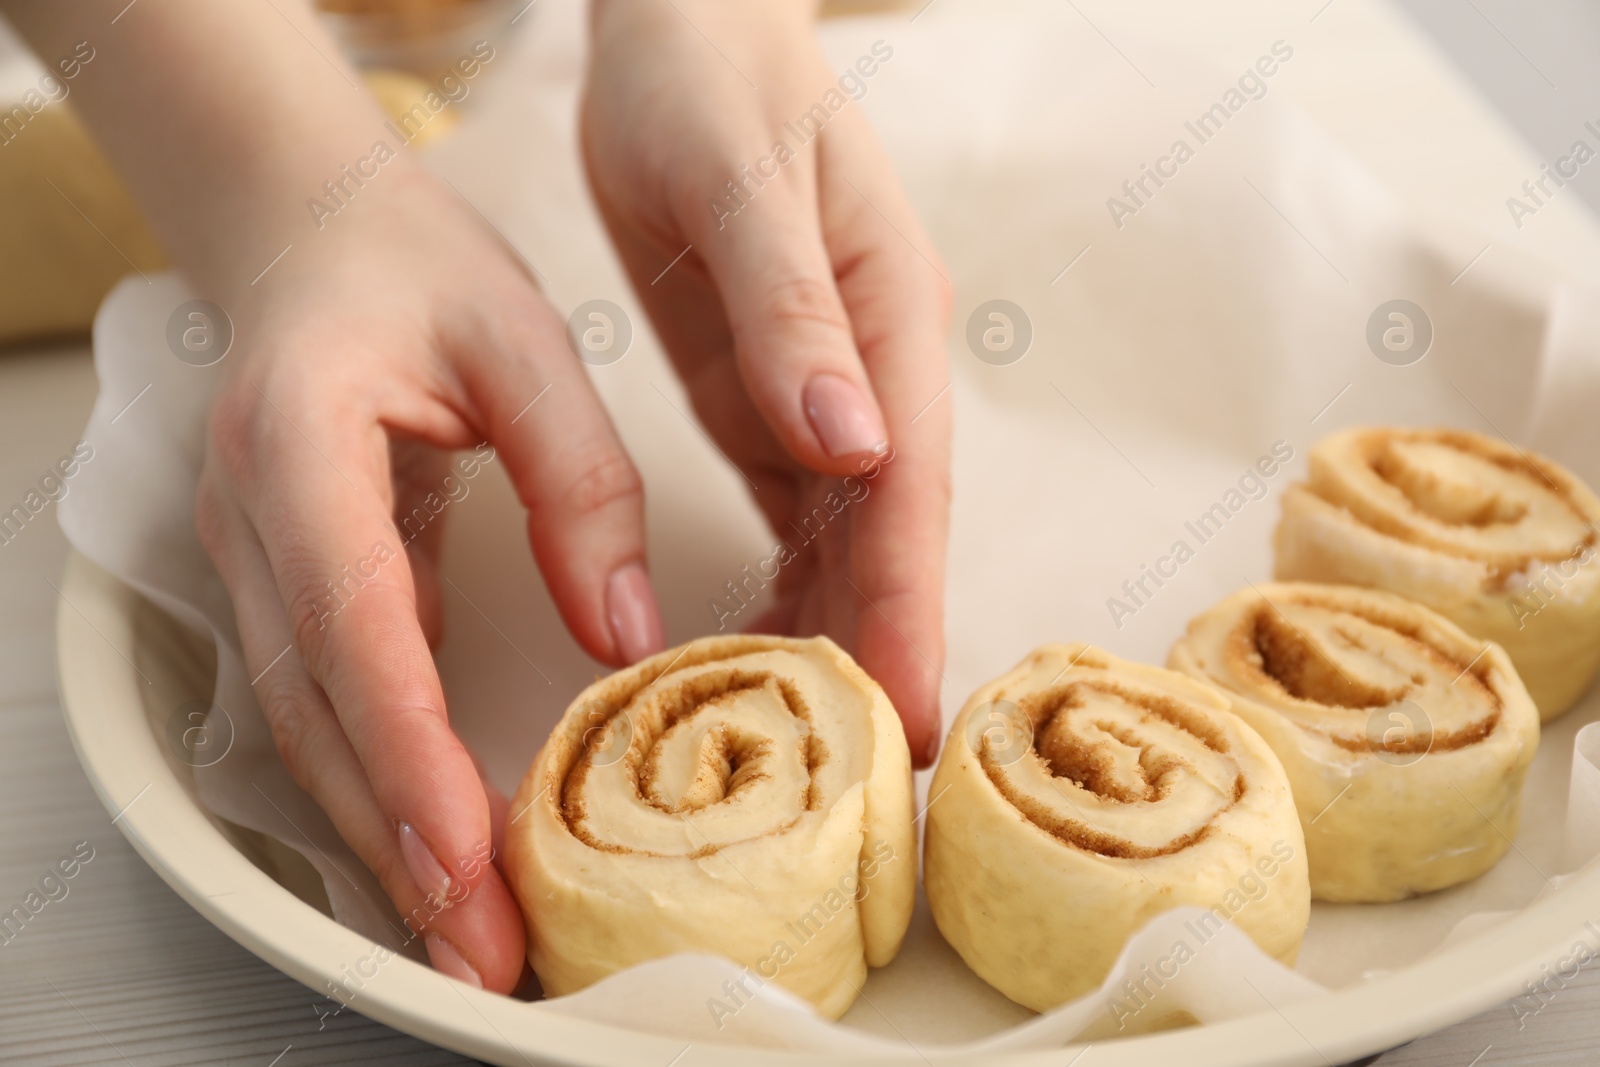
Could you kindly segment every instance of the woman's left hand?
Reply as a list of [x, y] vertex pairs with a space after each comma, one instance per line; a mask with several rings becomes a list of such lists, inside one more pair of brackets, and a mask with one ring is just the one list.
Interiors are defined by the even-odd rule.
[[778, 603], [755, 627], [779, 632], [824, 633], [839, 641], [885, 689], [899, 712], [916, 763], [927, 766], [938, 749], [943, 655], [943, 580], [948, 524], [951, 409], [944, 347], [950, 300], [949, 282], [855, 99], [864, 95], [894, 51], [881, 41], [844, 75], [829, 70], [814, 40], [815, 3], [783, 0], [741, 5], [713, 0], [594, 0], [593, 46], [582, 116], [584, 159], [602, 214], [633, 280], [710, 436], [754, 486], [755, 501], [794, 555], [778, 570]]

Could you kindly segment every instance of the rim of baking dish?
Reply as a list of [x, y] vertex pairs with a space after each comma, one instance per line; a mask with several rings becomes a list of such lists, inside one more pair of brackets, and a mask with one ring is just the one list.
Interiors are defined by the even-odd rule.
[[[201, 915], [258, 957], [316, 991], [339, 978], [341, 965], [371, 951], [374, 943], [336, 922], [274, 881], [226, 838], [180, 783], [150, 730], [144, 703], [147, 686], [134, 664], [140, 610], [150, 610], [135, 590], [75, 551], [68, 558], [57, 607], [57, 647], [62, 703], [69, 733], [85, 772], [114, 822], [150, 866]], [[1600, 863], [1591, 863], [1557, 890], [1487, 932], [1383, 977], [1298, 1004], [1220, 1023], [1094, 1043], [1094, 1067], [1123, 1067], [1180, 1062], [1189, 1067], [1257, 1067], [1337, 1064], [1381, 1052], [1464, 1019], [1521, 992], [1523, 982], [1568, 949], [1586, 923], [1600, 916]], [[684, 1040], [564, 1016], [531, 1004], [466, 986], [405, 958], [397, 958], [362, 991], [354, 1010], [406, 1033], [470, 1056], [503, 1065], [562, 1064], [607, 1067], [646, 1063], [743, 1067], [753, 1062], [792, 1065], [870, 1063], [878, 1061], [727, 1045], [687, 1045]], [[1063, 1049], [984, 1055], [985, 1064], [1061, 1066], [1086, 1046]], [[926, 1047], [907, 1057], [961, 1063], [958, 1055]]]

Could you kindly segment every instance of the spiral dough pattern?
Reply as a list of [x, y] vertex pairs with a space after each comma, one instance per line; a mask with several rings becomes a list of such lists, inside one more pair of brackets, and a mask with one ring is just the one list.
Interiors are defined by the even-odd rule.
[[[850, 1005], [870, 966], [881, 966], [896, 955], [910, 918], [916, 878], [909, 754], [895, 712], [882, 691], [842, 650], [826, 639], [707, 638], [654, 657], [591, 686], [570, 707], [521, 784], [507, 836], [507, 868], [529, 928], [529, 959], [549, 996], [575, 991], [634, 964], [684, 951], [716, 952], [748, 968], [756, 982], [775, 981], [835, 1018]], [[714, 1008], [722, 991], [707, 990]]]
[[[1282, 768], [1262, 740], [1227, 710], [1227, 701], [1213, 689], [1168, 671], [1118, 660], [1086, 645], [1045, 646], [973, 696], [956, 720], [930, 790], [925, 862], [928, 898], [941, 932], [980, 976], [1017, 1002], [1043, 1012], [1099, 985], [1128, 938], [1157, 914], [1182, 903], [1210, 909], [1239, 925], [1270, 953], [1292, 963], [1309, 918], [1309, 898], [1302, 836]], [[1270, 871], [1270, 893], [1237, 908], [1222, 904], [1241, 879]]]
[[1502, 858], [1517, 830], [1521, 788], [1539, 739], [1539, 715], [1503, 649], [1470, 635], [1426, 607], [1378, 590], [1279, 582], [1241, 590], [1194, 620], [1171, 654], [1168, 666], [1226, 690], [1236, 713], [1265, 737], [1286, 768], [1304, 827], [1313, 896], [1342, 903], [1392, 901], [1458, 884], [1484, 873]]
[[1350, 584], [1387, 590], [1427, 605], [1475, 636], [1498, 643], [1506, 650], [1546, 721], [1568, 709], [1588, 687], [1600, 665], [1600, 566], [1594, 565], [1600, 536], [1600, 501], [1580, 480], [1551, 460], [1481, 435], [1446, 429], [1355, 428], [1332, 435], [1310, 450], [1308, 481], [1285, 492], [1282, 519], [1275, 535], [1276, 577], [1281, 580]]

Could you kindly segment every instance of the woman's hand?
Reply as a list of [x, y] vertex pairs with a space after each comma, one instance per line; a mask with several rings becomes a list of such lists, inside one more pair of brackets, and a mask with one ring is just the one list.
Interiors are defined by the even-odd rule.
[[[247, 668], [285, 763], [385, 888], [442, 972], [508, 992], [526, 967], [521, 914], [490, 859], [506, 809], [451, 729], [430, 650], [443, 615], [436, 559], [444, 514], [422, 502], [443, 497], [490, 456], [486, 449], [452, 461], [446, 451], [489, 444], [527, 508], [531, 546], [567, 626], [590, 655], [618, 667], [661, 648], [661, 629], [645, 565], [641, 485], [565, 336], [564, 322], [542, 300], [524, 266], [468, 206], [403, 148], [306, 3], [220, 4], [198, 0], [129, 5], [123, 0], [0, 0], [6, 14], [46, 59], [71, 52], [74, 41], [115, 33], [73, 83], [72, 100], [192, 284], [231, 315], [236, 334], [214, 410], [197, 505], [198, 530], [233, 598]], [[309, 198], [339, 207], [314, 215]]]
[[[566, 624], [590, 655], [617, 666], [659, 649], [662, 632], [645, 568], [641, 484], [553, 314], [512, 252], [450, 191], [401, 150], [331, 218], [311, 219], [306, 201], [389, 134], [306, 5], [223, 5], [187, 0], [129, 7], [121, 0], [86, 0], [72, 5], [0, 0], [40, 54], [53, 57], [115, 22], [117, 38], [74, 83], [73, 101], [190, 280], [235, 320], [230, 376], [218, 394], [197, 507], [201, 535], [234, 599], [247, 667], [286, 764], [422, 933], [437, 968], [506, 992], [524, 969], [524, 932], [516, 904], [488, 857], [505, 809], [450, 728], [429, 645], [439, 635], [438, 524], [405, 521], [429, 493], [449, 494], [447, 451], [490, 443], [528, 509], [531, 546]], [[814, 54], [781, 38], [806, 30], [801, 13], [719, 14], [725, 26], [678, 0], [777, 95], [756, 95], [663, 0], [614, 9], [602, 0], [588, 143], [608, 218], [710, 430], [762, 490], [757, 496], [775, 524], [798, 512], [884, 438], [895, 451], [865, 498], [784, 571], [785, 625], [838, 635], [889, 689], [924, 760], [935, 737], [947, 483], [947, 404], [933, 402], [942, 389], [943, 286], [916, 247], [928, 250], [859, 117], [847, 109], [722, 231], [696, 215], [742, 162], [767, 154], [782, 119], [808, 108], [832, 80]], [[691, 239], [697, 247], [653, 287], [647, 284]]]
[[[488, 786], [451, 728], [429, 646], [438, 639], [442, 596], [436, 566], [441, 519], [423, 501], [446, 499], [486, 460], [503, 462], [529, 514], [527, 535], [568, 628], [591, 656], [618, 667], [661, 648], [661, 629], [645, 568], [641, 483], [565, 337], [563, 320], [544, 302], [519, 262], [448, 188], [406, 160], [395, 160], [313, 239], [307, 240], [232, 304], [238, 325], [234, 370], [216, 399], [198, 504], [200, 533], [234, 600], [246, 660], [279, 749], [295, 779], [315, 797], [405, 915], [419, 917], [436, 968], [504, 992], [514, 987], [523, 968], [524, 938], [518, 908], [488, 857], [504, 823], [505, 800]], [[450, 462], [447, 452], [486, 442], [493, 446]]]
[[[882, 683], [899, 712], [916, 762], [927, 766], [937, 750], [943, 642], [943, 579], [948, 521], [950, 408], [944, 345], [950, 286], [864, 116], [847, 99], [814, 44], [812, 2], [725, 3], [718, 0], [593, 0], [593, 47], [581, 122], [586, 164], [601, 212], [706, 429], [755, 486], [755, 498], [776, 533], [796, 551], [777, 577], [779, 604], [758, 628], [833, 635]], [[809, 545], [800, 526], [842, 477], [859, 471], [885, 443], [889, 451], [865, 498], [844, 508]], [[857, 71], [847, 88], [871, 84]]]

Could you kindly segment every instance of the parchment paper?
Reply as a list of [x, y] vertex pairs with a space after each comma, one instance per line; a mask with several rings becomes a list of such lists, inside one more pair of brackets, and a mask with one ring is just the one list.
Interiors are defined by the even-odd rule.
[[[1069, 12], [1037, 4], [942, 3], [916, 24], [901, 16], [830, 23], [822, 35], [839, 70], [882, 39], [895, 49], [858, 104], [873, 117], [950, 270], [958, 300], [949, 344], [955, 386], [936, 402], [956, 406], [955, 503], [943, 699], [947, 718], [971, 691], [1044, 641], [1088, 640], [1122, 656], [1160, 663], [1188, 618], [1245, 582], [1269, 578], [1277, 494], [1301, 473], [1308, 446], [1334, 428], [1357, 423], [1447, 423], [1542, 449], [1600, 485], [1600, 294], [1506, 248], [1463, 271], [1485, 241], [1408, 211], [1273, 87], [1295, 73], [1292, 55], [1203, 142], [1184, 125], [1220, 102], [1275, 41], [1263, 38], [1236, 69], [1216, 70], [1147, 42], [1136, 67]], [[1262, 1010], [1402, 966], [1531, 902], [1600, 849], [1600, 735], [1578, 731], [1600, 715], [1594, 696], [1547, 729], [1529, 784], [1517, 850], [1474, 884], [1383, 908], [1317, 905], [1297, 972], [1285, 971], [1232, 931], [1205, 945], [1136, 1012], [1123, 983], [1170, 958], [1192, 915], [1169, 913], [1133, 940], [1103, 992], [1038, 1020], [969, 973], [920, 907], [905, 949], [835, 1027], [768, 985], [719, 1028], [708, 1005], [739, 970], [704, 956], [657, 961], [543, 1008], [703, 1040], [912, 1056], [979, 1039], [990, 1049], [1058, 1046], [1076, 1033], [1127, 1033], [1169, 1023], [1182, 1011], [1209, 1022]], [[770, 545], [742, 484], [682, 415], [688, 407], [603, 239], [576, 165], [573, 111], [581, 60], [578, 4], [544, 0], [537, 29], [516, 42], [434, 164], [530, 257], [563, 314], [590, 298], [612, 299], [632, 315], [636, 339], [624, 360], [591, 372], [648, 482], [652, 567], [673, 642], [714, 629], [708, 601]], [[231, 607], [192, 534], [192, 495], [207, 399], [224, 367], [193, 368], [167, 350], [166, 319], [190, 294], [175, 277], [126, 281], [103, 306], [94, 339], [102, 392], [85, 435], [97, 456], [73, 481], [60, 513], [72, 544], [220, 643], [218, 697], [237, 734], [228, 758], [195, 774], [204, 800], [219, 816], [277, 837], [317, 866], [338, 919], [392, 946], [399, 926], [371, 878], [277, 761], [235, 648]], [[509, 793], [568, 700], [599, 671], [565, 634], [532, 564], [504, 472], [492, 465], [449, 510], [447, 639], [438, 656], [456, 726]], [[1296, 459], [1133, 616], [1114, 619], [1107, 603], [1280, 440]], [[1365, 339], [1373, 310], [1398, 297], [1424, 308], [1435, 337], [1424, 358], [1403, 367], [1379, 360]], [[966, 341], [968, 316], [992, 298], [1020, 306], [1034, 334], [1025, 356], [1005, 366], [979, 360]], [[1107, 203], [1182, 139], [1193, 154], [1118, 219]]]

